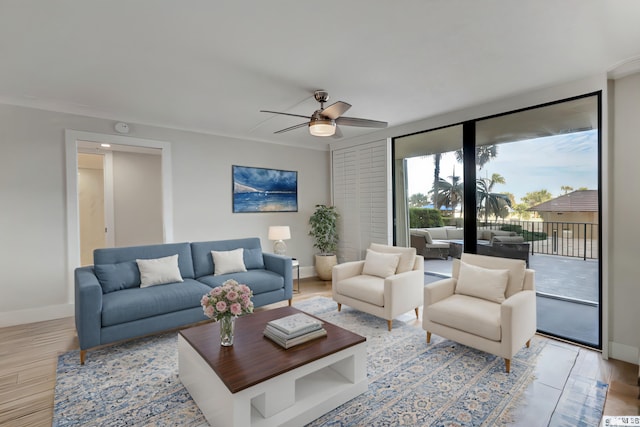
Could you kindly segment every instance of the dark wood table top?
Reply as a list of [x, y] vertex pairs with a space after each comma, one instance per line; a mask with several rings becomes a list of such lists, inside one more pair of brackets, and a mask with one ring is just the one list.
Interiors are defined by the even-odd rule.
[[211, 367], [232, 393], [236, 393], [242, 390], [319, 359], [366, 341], [366, 338], [322, 320], [328, 336], [285, 349], [262, 335], [267, 322], [301, 311], [292, 307], [283, 307], [270, 310], [261, 311], [239, 317], [235, 322], [234, 345], [229, 347], [220, 346], [219, 322], [205, 324], [182, 330], [179, 333], [200, 355]]

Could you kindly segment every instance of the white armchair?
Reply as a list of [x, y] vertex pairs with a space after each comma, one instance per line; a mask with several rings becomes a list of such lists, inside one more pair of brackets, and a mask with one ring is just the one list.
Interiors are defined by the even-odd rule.
[[536, 304], [534, 270], [525, 268], [525, 261], [464, 253], [460, 260], [454, 258], [453, 265], [452, 278], [440, 280], [424, 287], [423, 327], [427, 332], [426, 341], [430, 342], [432, 333], [457, 342], [505, 358], [506, 373], [510, 372], [510, 359], [525, 345], [529, 347], [531, 338], [536, 334]]
[[424, 257], [416, 254], [416, 249], [375, 244], [371, 244], [365, 260], [348, 262], [334, 266], [332, 273], [332, 297], [338, 304], [338, 312], [344, 304], [364, 312], [386, 319], [388, 324], [388, 330], [391, 331], [393, 318], [414, 309], [417, 319], [419, 314], [418, 309], [423, 303], [424, 273]]

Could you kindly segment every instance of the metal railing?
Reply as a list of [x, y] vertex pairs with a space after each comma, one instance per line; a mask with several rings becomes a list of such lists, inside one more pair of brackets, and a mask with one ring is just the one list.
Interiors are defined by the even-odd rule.
[[478, 223], [478, 227], [483, 227], [491, 229], [513, 231], [524, 237], [525, 242], [529, 242], [531, 254], [539, 253], [587, 259], [599, 259], [599, 229], [598, 224], [590, 223], [526, 221], [499, 221], [497, 222]]

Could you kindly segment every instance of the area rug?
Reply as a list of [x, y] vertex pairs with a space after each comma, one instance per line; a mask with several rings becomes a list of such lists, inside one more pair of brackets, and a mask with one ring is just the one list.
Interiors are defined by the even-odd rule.
[[[536, 358], [546, 343], [545, 339], [534, 337], [531, 348], [521, 350], [512, 361], [510, 374], [505, 373], [503, 359], [434, 336], [431, 344], [427, 346], [423, 329], [394, 320], [392, 333], [388, 332], [385, 320], [345, 307], [338, 314], [335, 302], [328, 298], [316, 297], [294, 304], [298, 308], [367, 337], [367, 372], [369, 383], [368, 391], [312, 422], [309, 426], [402, 425], [440, 425], [479, 426], [508, 425], [511, 421], [511, 411], [524, 389], [532, 382]], [[79, 351], [73, 351], [59, 356], [55, 394], [53, 426], [208, 426], [205, 419], [179, 380], [177, 361], [177, 333], [168, 333], [90, 352], [84, 366], [79, 365]]]

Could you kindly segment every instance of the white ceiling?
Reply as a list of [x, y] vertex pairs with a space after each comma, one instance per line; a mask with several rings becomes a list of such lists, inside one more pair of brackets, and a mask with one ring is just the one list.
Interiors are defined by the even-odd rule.
[[[330, 102], [341, 100], [354, 105], [345, 115], [385, 121], [394, 126], [518, 93], [598, 74], [640, 57], [640, 0], [504, 0], [304, 1], [120, 0], [98, 1], [76, 0], [0, 0], [0, 102], [81, 114], [128, 122], [163, 126], [264, 141], [312, 146], [321, 142], [304, 128], [274, 136], [274, 131], [300, 123], [305, 120], [258, 112], [263, 109], [309, 115], [319, 106], [311, 95], [315, 89], [329, 90]], [[343, 126], [344, 140], [375, 130]]]

